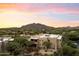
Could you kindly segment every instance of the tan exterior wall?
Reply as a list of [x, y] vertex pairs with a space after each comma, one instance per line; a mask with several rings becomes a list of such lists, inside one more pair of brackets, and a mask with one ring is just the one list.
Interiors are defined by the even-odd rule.
[[[61, 48], [61, 41], [62, 43], [61, 39], [51, 38], [40, 38], [38, 39], [37, 40], [37, 44], [38, 42], [37, 46], [39, 46], [41, 48], [39, 52], [40, 53], [43, 55], [48, 54], [52, 54], [57, 51], [57, 50]], [[47, 41], [50, 40], [51, 44], [52, 44], [50, 49], [47, 49], [47, 50], [42, 47], [44, 47], [43, 43], [46, 41]], [[35, 41], [35, 43], [36, 43], [36, 42]]]

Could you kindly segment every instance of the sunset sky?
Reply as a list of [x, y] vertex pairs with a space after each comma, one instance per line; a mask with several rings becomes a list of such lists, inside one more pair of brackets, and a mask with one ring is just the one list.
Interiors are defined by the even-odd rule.
[[39, 3], [35, 4], [37, 3], [33, 3], [19, 4], [20, 3], [14, 4], [2, 4], [1, 2], [0, 7], [0, 28], [13, 27], [19, 27], [23, 25], [26, 25], [32, 23], [39, 23], [54, 27], [58, 27], [69, 26], [79, 26], [79, 4], [75, 3], [77, 4], [72, 3], [68, 4], [60, 4], [56, 3], [58, 4], [52, 3], [53, 4], [49, 3], [50, 4], [44, 3], [39, 4], [41, 3]]

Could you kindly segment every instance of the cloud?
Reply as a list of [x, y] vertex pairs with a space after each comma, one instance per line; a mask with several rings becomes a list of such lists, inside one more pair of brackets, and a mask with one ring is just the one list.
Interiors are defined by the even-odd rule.
[[[74, 8], [77, 6], [69, 8], [68, 7], [67, 9], [68, 5], [64, 6], [61, 6], [61, 4], [43, 4], [37, 3], [39, 4], [17, 4], [16, 7], [17, 5], [17, 10], [23, 11], [34, 12], [43, 12], [50, 11], [56, 13], [62, 13], [75, 14], [79, 14], [79, 8]], [[63, 4], [62, 3], [62, 5], [63, 5]]]
[[[67, 9], [68, 4], [65, 8], [65, 6], [61, 6], [56, 4], [10, 4], [12, 5], [8, 4], [3, 4], [1, 5], [0, 3], [0, 6], [4, 6], [0, 8], [0, 27], [17, 27], [15, 26], [19, 27], [23, 25], [29, 24], [32, 23], [39, 23], [54, 27], [58, 27], [69, 26], [79, 26], [79, 16], [78, 18], [79, 14], [79, 9], [78, 8], [74, 8], [70, 7], [72, 8], [68, 7]], [[73, 20], [75, 21], [72, 21]]]

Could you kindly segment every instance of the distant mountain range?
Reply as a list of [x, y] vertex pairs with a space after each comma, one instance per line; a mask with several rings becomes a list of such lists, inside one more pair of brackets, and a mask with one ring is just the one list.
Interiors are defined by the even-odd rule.
[[[29, 30], [30, 29], [39, 29], [37, 30], [44, 29], [54, 29], [56, 27], [51, 27], [43, 24], [37, 23], [33, 23], [31, 24], [25, 25], [21, 27], [21, 28]], [[58, 28], [71, 29], [79, 29], [79, 26], [73, 27], [68, 26], [66, 27], [58, 27]]]
[[[7, 30], [5, 29], [10, 30], [19, 30], [17, 29], [21, 30], [19, 29], [28, 30], [36, 30], [40, 31], [45, 30], [49, 31], [54, 29], [58, 29], [54, 27], [51, 27], [43, 24], [37, 23], [31, 23], [33, 24], [24, 25], [19, 28], [16, 27], [12, 28], [0, 28], [0, 30]], [[59, 27], [57, 28], [63, 29], [79, 29], [79, 26], [73, 27], [71, 27], [67, 26], [69, 27]]]

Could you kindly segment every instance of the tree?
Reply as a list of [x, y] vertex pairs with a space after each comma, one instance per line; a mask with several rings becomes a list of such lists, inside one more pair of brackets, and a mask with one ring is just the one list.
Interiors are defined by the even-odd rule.
[[20, 36], [14, 38], [16, 39], [13, 41], [18, 43], [23, 47], [27, 45], [27, 38], [25, 37], [18, 37]]
[[[79, 55], [79, 51], [77, 49], [76, 45], [74, 44], [73, 43], [75, 42], [75, 38], [77, 37], [75, 35], [79, 36], [77, 34], [78, 34], [77, 32], [74, 31], [65, 32], [63, 33], [63, 40], [62, 40], [62, 51], [64, 52], [62, 53], [64, 56], [74, 56], [74, 55]], [[74, 37], [74, 39], [73, 38]], [[71, 38], [71, 39], [70, 38]], [[74, 41], [73, 41], [74, 40]]]
[[28, 41], [26, 37], [15, 37], [14, 41], [10, 42], [9, 41], [7, 45], [7, 49], [11, 54], [12, 55], [25, 55], [25, 52], [27, 54], [33, 51], [34, 50], [33, 47], [30, 46], [34, 43], [32, 41]]
[[27, 38], [23, 37], [15, 37], [14, 41], [10, 42], [9, 41], [7, 45], [7, 49], [11, 54], [12, 55], [16, 55], [23, 54], [25, 49], [27, 46]]
[[75, 38], [77, 38], [75, 37], [79, 35], [73, 36], [75, 35], [74, 32], [76, 31], [71, 31], [69, 32], [64, 32], [63, 34], [63, 38], [62, 43], [63, 45], [66, 44], [69, 46], [74, 47], [72, 48], [77, 48], [77, 45], [74, 44], [76, 40]]
[[[15, 42], [9, 42], [7, 45], [7, 49], [10, 53], [12, 55], [16, 55], [20, 54], [20, 48], [21, 48], [19, 43]], [[17, 50], [19, 51], [16, 51]]]
[[48, 39], [48, 41], [46, 41], [42, 44], [48, 49], [49, 48], [51, 48], [51, 43]]
[[63, 48], [63, 55], [66, 56], [73, 56], [77, 54], [78, 53], [76, 49], [75, 51], [75, 48], [70, 47], [72, 46], [64, 45]]
[[75, 41], [79, 40], [79, 32], [75, 31], [70, 31], [68, 34], [68, 38], [73, 41]]

